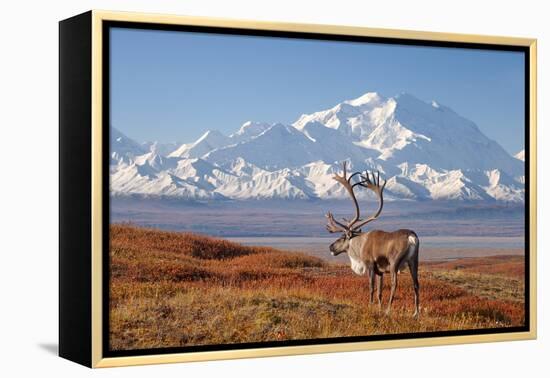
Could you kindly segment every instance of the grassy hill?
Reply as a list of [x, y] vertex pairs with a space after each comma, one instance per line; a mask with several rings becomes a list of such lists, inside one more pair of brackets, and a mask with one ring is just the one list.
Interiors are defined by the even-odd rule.
[[[354, 275], [348, 266], [332, 264], [304, 254], [261, 247], [248, 247], [227, 241], [194, 234], [168, 232], [125, 225], [112, 225], [110, 251], [111, 282], [110, 293], [110, 344], [112, 349], [117, 350], [213, 344], [336, 337], [396, 333], [517, 326], [524, 324], [523, 281], [523, 259], [519, 257], [495, 257], [420, 264], [421, 315], [419, 320], [412, 319], [413, 294], [409, 272], [400, 275], [396, 299], [390, 317], [379, 311], [377, 305], [368, 305], [368, 278]], [[389, 277], [385, 277], [384, 304], [389, 297]]]

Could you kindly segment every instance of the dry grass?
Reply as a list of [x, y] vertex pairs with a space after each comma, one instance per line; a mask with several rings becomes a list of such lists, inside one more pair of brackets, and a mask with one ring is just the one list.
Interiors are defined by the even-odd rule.
[[427, 264], [426, 269], [434, 277], [464, 289], [469, 292], [483, 298], [495, 300], [502, 300], [523, 303], [525, 291], [524, 284], [524, 258], [519, 256], [494, 256], [487, 258], [464, 259], [447, 262]]
[[[421, 292], [421, 316], [419, 320], [412, 319], [413, 293], [408, 273], [401, 274], [391, 317], [379, 311], [377, 305], [368, 306], [367, 278], [353, 275], [349, 267], [329, 264], [320, 259], [298, 253], [284, 252], [269, 248], [245, 247], [235, 243], [192, 234], [166, 232], [123, 225], [111, 225], [110, 345], [115, 350], [316, 338], [516, 326], [524, 324], [522, 260], [517, 258], [491, 258], [458, 260], [453, 262], [421, 264], [420, 278]], [[385, 278], [384, 302], [389, 294], [388, 282]]]

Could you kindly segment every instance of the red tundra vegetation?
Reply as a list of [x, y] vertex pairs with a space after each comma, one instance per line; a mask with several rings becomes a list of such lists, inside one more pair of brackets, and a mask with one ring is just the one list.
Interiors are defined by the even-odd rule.
[[[418, 320], [413, 319], [413, 291], [408, 271], [400, 279], [396, 298], [390, 317], [379, 310], [377, 303], [369, 306], [367, 277], [355, 276], [348, 266], [335, 264], [297, 252], [289, 252], [263, 247], [250, 247], [197, 234], [169, 232], [117, 224], [110, 227], [110, 346], [115, 350], [320, 338], [522, 326], [525, 320], [524, 305], [524, 262], [522, 257], [500, 256], [425, 263], [420, 264], [420, 296], [421, 314]], [[385, 277], [384, 304], [389, 297], [389, 281]]]

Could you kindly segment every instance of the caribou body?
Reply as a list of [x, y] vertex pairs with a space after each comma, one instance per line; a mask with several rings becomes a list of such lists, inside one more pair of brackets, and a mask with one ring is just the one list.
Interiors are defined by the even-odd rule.
[[[334, 179], [342, 184], [352, 199], [355, 209], [355, 217], [350, 220], [337, 221], [329, 211], [326, 216], [328, 220], [327, 230], [332, 233], [341, 233], [340, 237], [330, 245], [330, 252], [335, 256], [343, 253], [347, 253], [351, 263], [351, 268], [357, 275], [367, 275], [369, 279], [369, 287], [370, 303], [373, 303], [375, 278], [377, 277], [377, 294], [379, 306], [382, 306], [383, 275], [388, 272], [391, 277], [391, 289], [387, 312], [390, 312], [397, 285], [397, 274], [408, 266], [413, 282], [415, 311], [413, 317], [419, 316], [419, 293], [418, 270], [419, 238], [414, 231], [406, 229], [389, 232], [378, 230], [362, 232], [361, 228], [370, 222], [378, 218], [383, 208], [383, 192], [386, 182], [380, 183], [379, 173], [375, 175], [368, 172], [363, 173], [357, 172], [348, 177], [345, 162], [343, 168], [343, 175], [334, 175]], [[357, 186], [373, 191], [379, 198], [379, 208], [373, 215], [366, 219], [361, 219], [359, 206], [354, 191]]]

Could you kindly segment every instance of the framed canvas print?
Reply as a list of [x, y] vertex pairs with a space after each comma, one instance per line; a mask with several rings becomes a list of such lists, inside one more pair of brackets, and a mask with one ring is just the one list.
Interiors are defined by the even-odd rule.
[[526, 339], [536, 338], [536, 40], [526, 39], [318, 25], [277, 23], [93, 11], [60, 22], [60, 356], [90, 367], [98, 367]]

